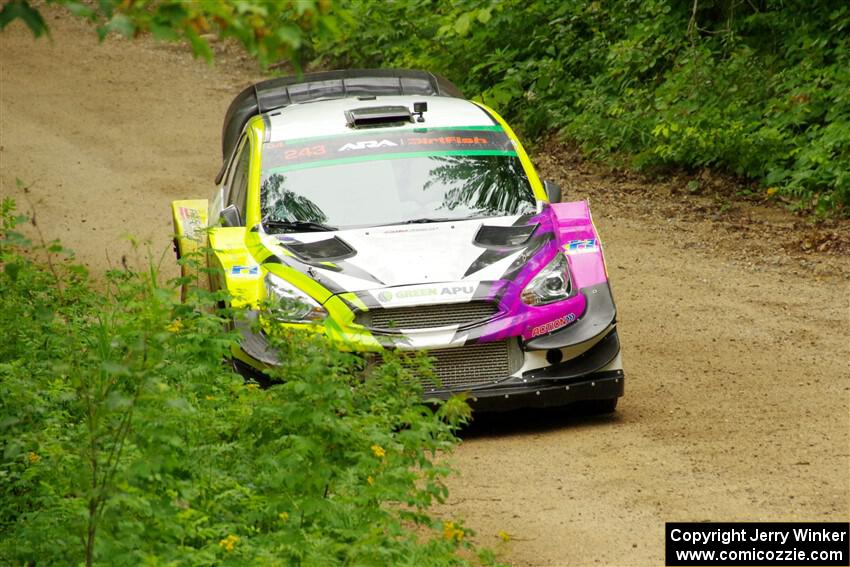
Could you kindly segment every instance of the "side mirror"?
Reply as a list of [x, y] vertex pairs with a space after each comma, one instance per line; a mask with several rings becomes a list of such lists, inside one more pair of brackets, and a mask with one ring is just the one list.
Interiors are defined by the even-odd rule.
[[239, 227], [244, 226], [242, 221], [240, 212], [235, 205], [230, 205], [221, 210], [219, 217], [221, 221], [222, 226], [227, 227]]
[[557, 203], [561, 202], [562, 192], [561, 194], [561, 189], [558, 184], [552, 181], [544, 180], [543, 185], [550, 203]]

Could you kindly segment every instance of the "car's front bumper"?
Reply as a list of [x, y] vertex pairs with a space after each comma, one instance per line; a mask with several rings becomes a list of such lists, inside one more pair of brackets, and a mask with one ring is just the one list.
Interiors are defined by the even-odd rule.
[[[528, 350], [523, 354], [525, 361], [520, 370], [511, 376], [496, 377], [481, 384], [442, 389], [426, 381], [424, 397], [445, 399], [460, 392], [466, 393], [472, 406], [479, 411], [498, 411], [526, 407], [562, 406], [581, 401], [610, 400], [623, 396], [624, 378], [620, 357], [620, 345], [615, 323], [611, 325], [597, 336], [578, 345], [574, 344], [557, 348], [559, 344], [546, 344], [563, 353], [563, 361], [552, 364], [546, 361], [546, 350]], [[277, 364], [276, 353], [269, 348], [262, 335], [251, 331], [249, 326], [245, 323], [238, 325], [243, 335], [242, 348], [234, 355], [251, 367], [261, 370]]]
[[[472, 406], [479, 411], [491, 411], [508, 410], [523, 407], [542, 407], [567, 405], [574, 402], [597, 400], [609, 400], [623, 396], [624, 378], [620, 357], [620, 346], [616, 327], [610, 327], [606, 335], [578, 356], [559, 363], [525, 371], [520, 374], [482, 386], [464, 389]], [[458, 392], [451, 390], [427, 391], [427, 397], [446, 398]]]

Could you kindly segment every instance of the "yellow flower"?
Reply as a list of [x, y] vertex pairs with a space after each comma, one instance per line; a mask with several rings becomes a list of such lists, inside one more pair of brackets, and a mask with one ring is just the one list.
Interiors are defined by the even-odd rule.
[[206, 395], [205, 398], [208, 401], [214, 401], [215, 399], [215, 397], [211, 395]]
[[502, 541], [506, 542], [510, 541], [511, 537], [508, 533], [502, 530], [500, 530], [497, 535]]
[[278, 514], [278, 518], [283, 522], [286, 522], [289, 518], [289, 514], [286, 512], [282, 512]]
[[166, 328], [169, 332], [174, 333], [178, 332], [179, 330], [183, 328], [183, 325], [181, 320], [180, 319], [176, 319], [170, 323]]
[[236, 543], [239, 539], [239, 537], [232, 534], [221, 540], [220, 539], [219, 545], [224, 548], [228, 552], [232, 552]]
[[367, 482], [371, 487], [374, 483], [374, 479], [372, 476], [368, 476], [367, 478]]
[[33, 452], [29, 452], [27, 456], [29, 463], [33, 464], [37, 463], [40, 459], [41, 458], [37, 453]]
[[455, 525], [455, 523], [450, 521], [444, 521], [443, 526], [443, 530], [444, 538], [451, 541], [453, 540], [459, 542], [463, 540], [464, 534], [463, 529]]
[[246, 386], [249, 390], [254, 391], [260, 390], [259, 389], [259, 385], [256, 383], [248, 383]]
[[376, 444], [371, 446], [371, 449], [373, 453], [376, 457], [382, 458], [384, 457], [386, 453], [384, 449], [380, 446]]

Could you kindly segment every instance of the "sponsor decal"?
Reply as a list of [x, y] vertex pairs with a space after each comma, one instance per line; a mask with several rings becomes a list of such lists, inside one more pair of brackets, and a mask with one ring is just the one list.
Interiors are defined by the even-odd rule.
[[421, 228], [410, 228], [387, 230], [383, 231], [383, 234], [394, 234], [403, 233], [418, 232], [435, 231], [440, 229], [436, 225], [435, 227]]
[[185, 236], [191, 239], [196, 239], [196, 235], [202, 224], [200, 212], [199, 210], [185, 207], [179, 207], [179, 214], [183, 222], [184, 232]]
[[531, 336], [534, 337], [550, 333], [567, 325], [575, 321], [577, 317], [572, 312], [560, 318], [533, 328], [531, 332]]
[[232, 266], [230, 272], [232, 276], [255, 276], [259, 274], [259, 266], [245, 266], [235, 265], [237, 266]]
[[325, 155], [328, 153], [325, 145], [321, 144], [304, 147], [285, 150], [278, 155], [285, 161], [303, 161], [304, 159], [317, 158]]
[[442, 288], [440, 295], [456, 295], [457, 293], [472, 294], [474, 291], [474, 286], [455, 286], [453, 287], [446, 287]]
[[600, 249], [596, 239], [583, 239], [581, 240], [573, 240], [566, 242], [563, 246], [564, 251], [568, 255], [596, 252]]
[[383, 139], [378, 141], [374, 140], [370, 140], [346, 143], [337, 150], [340, 152], [355, 150], [374, 149], [384, 147], [395, 147], [399, 145], [387, 139]]
[[490, 143], [490, 139], [478, 136], [472, 137], [448, 136], [442, 136], [440, 137], [408, 137], [405, 141], [405, 145], [429, 145], [433, 144], [448, 145], [486, 145]]
[[311, 163], [318, 165], [320, 161], [369, 156], [379, 160], [384, 155], [428, 152], [437, 154], [444, 152], [463, 155], [466, 151], [475, 154], [483, 152], [493, 155], [516, 155], [514, 144], [499, 126], [492, 129], [440, 129], [434, 130], [422, 129], [388, 132], [378, 139], [363, 139], [364, 134], [347, 134], [320, 139], [269, 142], [263, 145], [263, 163], [264, 175]]
[[382, 302], [388, 302], [394, 299], [397, 300], [426, 297], [455, 296], [459, 294], [471, 295], [476, 290], [474, 285], [462, 285], [457, 286], [451, 286], [423, 288], [403, 289], [394, 291], [384, 290], [377, 294], [377, 299]]

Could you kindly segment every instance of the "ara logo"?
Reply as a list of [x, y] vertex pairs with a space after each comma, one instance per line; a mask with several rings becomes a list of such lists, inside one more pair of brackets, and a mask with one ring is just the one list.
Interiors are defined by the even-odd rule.
[[354, 142], [348, 142], [337, 150], [341, 152], [345, 151], [369, 149], [375, 149], [383, 147], [394, 147], [399, 145], [391, 141], [384, 139], [380, 140], [369, 140]]

